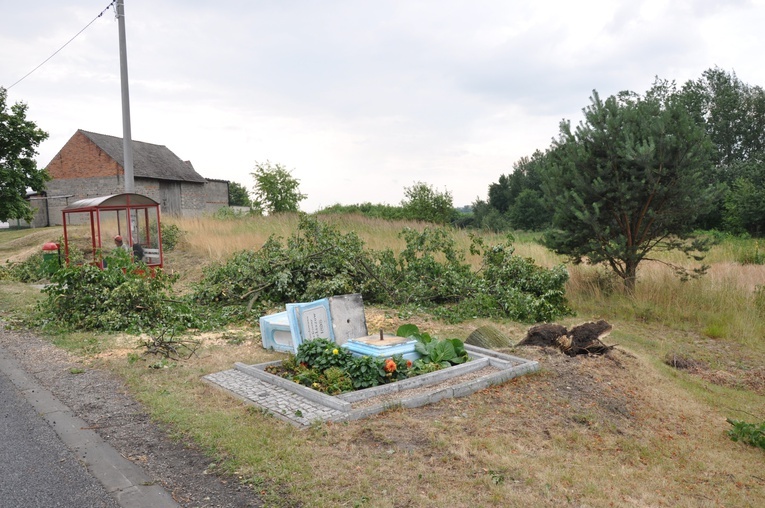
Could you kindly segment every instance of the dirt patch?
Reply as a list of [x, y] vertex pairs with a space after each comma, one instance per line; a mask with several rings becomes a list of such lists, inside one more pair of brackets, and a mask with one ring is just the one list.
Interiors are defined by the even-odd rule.
[[685, 371], [715, 385], [738, 389], [746, 389], [765, 396], [765, 367], [730, 366], [726, 369], [713, 368], [706, 362], [687, 355], [674, 352], [669, 352], [664, 359], [664, 363], [676, 369]]
[[212, 460], [191, 443], [171, 439], [165, 429], [152, 422], [143, 406], [130, 397], [124, 385], [108, 372], [84, 366], [70, 355], [28, 332], [8, 330], [0, 320], [0, 346], [15, 357], [19, 364], [42, 385], [49, 390], [126, 458], [142, 466], [146, 472], [167, 489], [181, 506], [199, 508], [259, 507], [263, 505], [256, 492], [238, 482], [236, 478], [217, 474]]

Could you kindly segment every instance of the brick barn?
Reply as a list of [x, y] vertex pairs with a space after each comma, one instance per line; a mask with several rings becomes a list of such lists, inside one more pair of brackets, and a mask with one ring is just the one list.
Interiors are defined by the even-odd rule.
[[[122, 138], [78, 130], [45, 168], [53, 179], [47, 183], [45, 213], [49, 224], [34, 225], [60, 225], [62, 218], [61, 210], [74, 201], [87, 198], [124, 193], [124, 154]], [[189, 161], [183, 161], [165, 146], [133, 141], [134, 192], [145, 195], [160, 203], [162, 213], [178, 216], [197, 216], [228, 205], [228, 181], [208, 179], [198, 174]]]

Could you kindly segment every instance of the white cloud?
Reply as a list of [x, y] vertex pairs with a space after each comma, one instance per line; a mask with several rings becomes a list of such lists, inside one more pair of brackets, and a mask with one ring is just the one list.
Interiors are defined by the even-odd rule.
[[[292, 1], [167, 1], [125, 0], [133, 138], [165, 145], [207, 177], [231, 179], [250, 187], [254, 162], [269, 159], [292, 168], [308, 198], [303, 209], [342, 203], [374, 202], [399, 203], [405, 187], [420, 180], [451, 192], [457, 205], [470, 204], [521, 157], [548, 146], [563, 117], [578, 122], [594, 88], [604, 96], [625, 89], [644, 92], [657, 76], [682, 83], [717, 65], [751, 84], [765, 84], [765, 72], [759, 64], [764, 12], [762, 1], [639, 1], [531, 2], [440, 0], [371, 2], [362, 0]], [[117, 28], [111, 9], [57, 56], [9, 92], [9, 99], [29, 103], [29, 116], [52, 135], [40, 148], [40, 164], [45, 165], [78, 128], [120, 136], [122, 131]], [[65, 4], [43, 0], [5, 5], [0, 23], [0, 85], [7, 86], [33, 68], [96, 16], [109, 1], [73, 0]]]

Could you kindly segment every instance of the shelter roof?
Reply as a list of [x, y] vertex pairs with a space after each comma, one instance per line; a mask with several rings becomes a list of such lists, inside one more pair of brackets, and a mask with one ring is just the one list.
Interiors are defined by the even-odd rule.
[[64, 208], [63, 211], [70, 211], [85, 210], [97, 208], [136, 206], [157, 206], [159, 203], [149, 197], [143, 195], [132, 193], [119, 194], [88, 198], [75, 201]]

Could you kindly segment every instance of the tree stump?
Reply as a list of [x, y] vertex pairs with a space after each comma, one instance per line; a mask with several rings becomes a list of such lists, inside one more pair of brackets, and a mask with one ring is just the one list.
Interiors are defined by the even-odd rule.
[[566, 327], [556, 324], [546, 324], [535, 325], [528, 330], [526, 337], [517, 344], [519, 346], [527, 346], [558, 347], [558, 339], [567, 333]]
[[603, 319], [596, 322], [589, 322], [576, 326], [569, 330], [558, 324], [542, 324], [533, 326], [529, 329], [525, 338], [516, 345], [521, 346], [527, 346], [556, 347], [564, 353], [570, 356], [575, 356], [581, 354], [603, 354], [615, 347], [606, 345], [600, 340], [611, 332], [612, 326]]
[[575, 356], [579, 354], [603, 354], [613, 348], [604, 344], [601, 339], [609, 334], [612, 330], [612, 326], [604, 320], [585, 323], [572, 328], [567, 334], [559, 339], [559, 348], [566, 354], [570, 356]]

